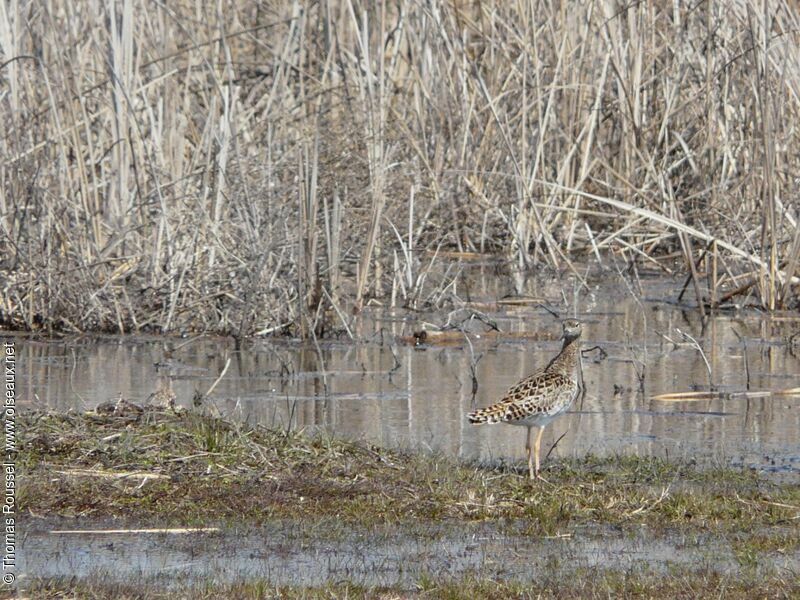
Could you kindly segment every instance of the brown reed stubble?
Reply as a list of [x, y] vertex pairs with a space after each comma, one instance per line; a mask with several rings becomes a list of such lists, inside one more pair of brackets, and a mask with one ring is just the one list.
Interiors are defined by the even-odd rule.
[[[84, 330], [208, 330], [244, 335], [259, 332], [321, 333], [376, 296], [404, 303], [429, 296], [441, 282], [429, 276], [427, 293], [392, 285], [398, 274], [414, 271], [403, 262], [437, 247], [504, 253], [512, 266], [564, 266], [594, 257], [593, 246], [664, 264], [675, 250], [683, 254], [701, 304], [743, 287], [767, 308], [791, 306], [800, 245], [794, 189], [800, 158], [796, 121], [800, 104], [800, 57], [795, 6], [785, 2], [708, 2], [700, 9], [684, 3], [555, 3], [548, 6], [491, 2], [430, 5], [409, 0], [385, 4], [348, 0], [219, 6], [122, 0], [113, 5], [95, 0], [76, 4], [54, 1], [39, 12], [11, 2], [0, 24], [1, 44], [21, 56], [0, 70], [6, 94], [1, 99], [2, 318], [6, 325]], [[719, 273], [712, 291], [695, 267], [708, 239], [692, 244], [698, 233], [713, 238]], [[408, 220], [414, 187], [413, 255], [396, 234]], [[337, 229], [333, 236], [330, 219], [335, 205]]]

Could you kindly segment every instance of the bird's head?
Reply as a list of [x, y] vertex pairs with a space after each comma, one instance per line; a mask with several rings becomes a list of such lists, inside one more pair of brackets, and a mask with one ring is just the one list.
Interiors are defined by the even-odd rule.
[[582, 323], [575, 319], [567, 319], [563, 321], [563, 338], [568, 341], [571, 341], [580, 337], [582, 332]]

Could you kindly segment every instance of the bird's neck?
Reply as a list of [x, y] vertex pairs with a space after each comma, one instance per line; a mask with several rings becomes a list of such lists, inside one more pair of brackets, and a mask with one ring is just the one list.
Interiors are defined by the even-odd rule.
[[556, 372], [569, 377], [574, 376], [577, 372], [580, 355], [580, 347], [579, 338], [565, 338], [561, 350], [557, 356], [555, 356], [545, 370], [552, 372]]

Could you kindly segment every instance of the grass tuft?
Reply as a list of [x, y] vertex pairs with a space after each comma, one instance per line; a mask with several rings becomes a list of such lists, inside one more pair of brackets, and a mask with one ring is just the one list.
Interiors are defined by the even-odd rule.
[[185, 525], [231, 521], [257, 523], [269, 519], [295, 519], [334, 518], [353, 525], [402, 524], [443, 521], [513, 523], [536, 535], [554, 535], [588, 523], [739, 533], [792, 525], [800, 514], [800, 491], [797, 486], [771, 482], [750, 471], [717, 466], [707, 468], [650, 457], [623, 456], [570, 459], [551, 463], [546, 475], [550, 483], [532, 482], [515, 469], [479, 466], [437, 454], [403, 452], [335, 438], [247, 426], [200, 414], [150, 411], [128, 418], [87, 414], [28, 413], [20, 419], [20, 466], [23, 476], [19, 499], [21, 511], [50, 515], [152, 519]]

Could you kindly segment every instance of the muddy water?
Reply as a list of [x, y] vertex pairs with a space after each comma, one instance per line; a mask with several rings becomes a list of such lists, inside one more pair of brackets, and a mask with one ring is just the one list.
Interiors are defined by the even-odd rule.
[[[194, 391], [207, 392], [230, 358], [229, 368], [211, 396], [214, 409], [242, 420], [286, 427], [323, 428], [338, 435], [373, 441], [381, 445], [433, 449], [471, 459], [516, 461], [524, 456], [524, 427], [470, 426], [463, 417], [470, 409], [496, 401], [511, 384], [547, 363], [558, 348], [559, 322], [535, 302], [519, 306], [497, 303], [504, 297], [518, 292], [585, 321], [584, 348], [589, 349], [584, 358], [585, 397], [544, 432], [543, 448], [565, 434], [553, 452], [556, 457], [620, 453], [688, 458], [747, 466], [789, 478], [800, 473], [800, 395], [765, 394], [749, 396], [741, 392], [778, 392], [800, 386], [800, 335], [799, 315], [764, 316], [752, 311], [719, 312], [704, 319], [696, 309], [675, 302], [682, 282], [660, 279], [627, 280], [609, 275], [585, 288], [570, 280], [515, 284], [486, 268], [473, 268], [470, 287], [454, 290], [469, 305], [453, 305], [453, 313], [367, 310], [360, 325], [362, 342], [354, 343], [347, 338], [313, 344], [285, 341], [254, 341], [238, 351], [225, 339], [71, 338], [59, 341], [17, 340], [19, 402], [24, 406], [85, 410], [118, 396], [141, 402], [160, 385], [171, 384], [181, 405], [191, 407]], [[474, 309], [495, 322], [503, 334], [486, 336], [487, 327], [476, 318], [461, 324], [474, 334], [468, 341], [458, 334], [449, 343], [414, 346], [401, 339], [419, 328], [460, 322]], [[713, 389], [723, 393], [715, 399], [666, 403], [651, 398], [661, 393]], [[696, 340], [704, 352], [693, 346], [686, 334]], [[478, 386], [473, 395], [472, 365]]]

